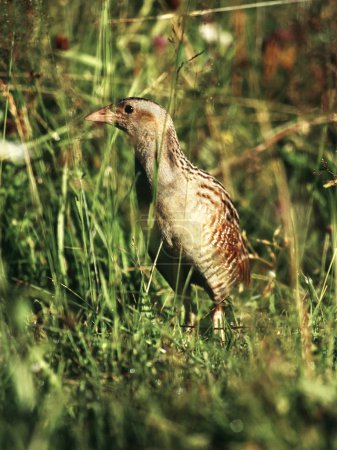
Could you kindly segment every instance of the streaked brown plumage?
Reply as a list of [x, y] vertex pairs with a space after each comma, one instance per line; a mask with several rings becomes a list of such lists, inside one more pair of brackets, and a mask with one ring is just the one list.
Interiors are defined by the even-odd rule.
[[[158, 269], [171, 286], [179, 294], [185, 294], [191, 283], [198, 284], [205, 289], [216, 304], [213, 320], [214, 328], [222, 328], [222, 304], [229, 295], [232, 286], [241, 282], [248, 284], [250, 276], [248, 253], [240, 231], [238, 214], [226, 190], [215, 178], [194, 166], [181, 151], [174, 126], [170, 115], [156, 103], [146, 99], [132, 97], [121, 100], [115, 107], [111, 105], [101, 109], [87, 116], [87, 120], [114, 124], [128, 135], [135, 149], [136, 167], [136, 188], [143, 229], [148, 226], [148, 216], [151, 203], [155, 204], [154, 223], [150, 233], [149, 251]], [[190, 303], [185, 301], [186, 321], [191, 325], [194, 321], [194, 311]]]

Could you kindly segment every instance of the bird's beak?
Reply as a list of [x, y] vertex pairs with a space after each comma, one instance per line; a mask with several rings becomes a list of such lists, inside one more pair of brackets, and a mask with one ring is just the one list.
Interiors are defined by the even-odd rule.
[[118, 116], [113, 110], [113, 105], [109, 105], [92, 113], [86, 116], [85, 119], [86, 120], [94, 122], [101, 122], [111, 124], [115, 123], [118, 117]]

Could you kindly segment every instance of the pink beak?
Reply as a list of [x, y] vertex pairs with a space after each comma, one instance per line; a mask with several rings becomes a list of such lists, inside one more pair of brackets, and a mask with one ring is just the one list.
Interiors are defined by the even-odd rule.
[[85, 119], [86, 120], [94, 122], [101, 122], [105, 123], [112, 124], [116, 121], [118, 117], [116, 113], [111, 110], [112, 106], [113, 105], [109, 105], [92, 113], [86, 116]]

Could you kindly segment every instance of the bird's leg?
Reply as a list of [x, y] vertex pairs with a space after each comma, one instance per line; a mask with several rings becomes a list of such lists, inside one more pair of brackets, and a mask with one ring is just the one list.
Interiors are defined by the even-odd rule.
[[[220, 337], [221, 345], [226, 345], [227, 348], [229, 348], [232, 342], [233, 334], [231, 326], [229, 322], [227, 321], [225, 313], [223, 309], [223, 303], [217, 303], [213, 313], [213, 324], [214, 334]], [[233, 313], [232, 309], [230, 313]], [[226, 305], [225, 308], [226, 311]]]
[[192, 292], [191, 288], [190, 281], [192, 274], [192, 269], [188, 267], [188, 270], [184, 267], [182, 271], [182, 276], [181, 281], [184, 281], [180, 291], [181, 293], [181, 297], [183, 301], [184, 311], [184, 326], [187, 332], [192, 332], [196, 324], [197, 312], [196, 306], [192, 300]]
[[225, 319], [223, 311], [222, 304], [220, 303], [218, 304], [217, 304], [213, 313], [213, 324], [214, 334], [218, 336], [219, 336], [222, 345], [224, 345], [226, 341], [225, 330]]
[[196, 308], [192, 301], [190, 294], [190, 292], [189, 291], [187, 296], [185, 292], [185, 294], [183, 298], [184, 308], [184, 325], [187, 329], [187, 331], [192, 331], [195, 326], [196, 322]]

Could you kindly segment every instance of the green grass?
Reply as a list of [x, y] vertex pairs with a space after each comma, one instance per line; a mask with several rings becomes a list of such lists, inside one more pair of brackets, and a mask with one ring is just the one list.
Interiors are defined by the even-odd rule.
[[[335, 61], [336, 12], [332, 1], [292, 4], [213, 14], [214, 22], [230, 33], [234, 41], [225, 49], [218, 42], [206, 43], [198, 30], [204, 16], [124, 23], [124, 17], [156, 16], [168, 12], [165, 2], [144, 1], [141, 7], [135, 2], [5, 2], [0, 13], [3, 34], [0, 44], [0, 103], [1, 141], [27, 142], [26, 159], [16, 165], [4, 159], [0, 168], [0, 449], [89, 449], [330, 449], [337, 448], [336, 312], [337, 300], [337, 187], [323, 188], [337, 170], [336, 127], [329, 116], [336, 108]], [[237, 204], [252, 256], [252, 284], [249, 290], [233, 293], [232, 302], [238, 324], [231, 343], [224, 349], [212, 334], [210, 315], [212, 306], [204, 291], [195, 289], [192, 296], [199, 307], [200, 329], [188, 336], [180, 325], [179, 308], [173, 293], [156, 271], [151, 278], [151, 264], [137, 219], [133, 169], [133, 152], [123, 134], [111, 127], [97, 127], [82, 120], [88, 112], [128, 95], [146, 96], [171, 109], [184, 152], [198, 165], [214, 174], [225, 184]], [[293, 32], [294, 26], [298, 33], [279, 45], [283, 48], [271, 57], [262, 52], [262, 43], [277, 30]], [[183, 3], [181, 11], [190, 12], [210, 6], [196, 0]], [[269, 77], [265, 74], [283, 50], [288, 66], [280, 64]], [[55, 36], [66, 36], [70, 49], [55, 49]], [[155, 37], [169, 38], [164, 49], [156, 49]], [[240, 2], [216, 2], [211, 7], [244, 5]], [[319, 175], [320, 164], [322, 157], [327, 162]], [[289, 51], [297, 56], [292, 64]], [[265, 148], [251, 149], [266, 142]]]

